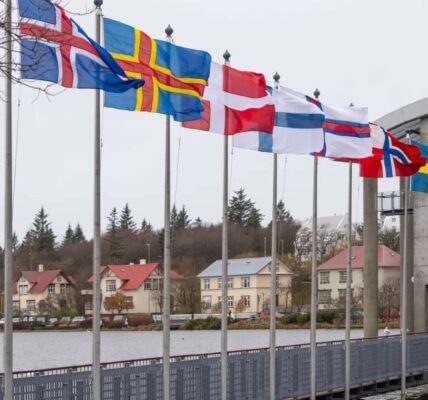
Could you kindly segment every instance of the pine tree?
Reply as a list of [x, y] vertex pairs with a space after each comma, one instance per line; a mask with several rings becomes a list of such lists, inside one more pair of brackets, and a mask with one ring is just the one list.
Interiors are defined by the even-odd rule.
[[49, 214], [46, 214], [43, 207], [42, 207], [36, 215], [31, 232], [34, 242], [36, 251], [53, 251], [55, 246], [55, 236], [53, 232], [47, 219]]
[[125, 207], [122, 209], [120, 218], [119, 222], [119, 226], [121, 230], [129, 230], [133, 231], [136, 230], [136, 225], [131, 214], [131, 211], [128, 205], [128, 203], [126, 203]]
[[154, 231], [153, 230], [153, 226], [145, 219], [143, 219], [140, 230], [142, 233], [146, 233]]
[[85, 236], [81, 227], [79, 223], [77, 223], [73, 233], [73, 242], [78, 243], [85, 242], [86, 240]]
[[12, 236], [12, 251], [15, 252], [17, 250], [18, 246], [19, 243], [18, 238], [16, 234], [16, 232], [14, 232]]
[[119, 228], [117, 210], [115, 206], [111, 211], [108, 217], [107, 216], [108, 221], [107, 232], [110, 234], [116, 234]]
[[182, 209], [179, 211], [176, 217], [175, 223], [172, 228], [179, 229], [185, 229], [189, 227], [191, 223], [191, 220], [184, 205], [183, 205]]
[[175, 228], [177, 224], [178, 213], [175, 204], [174, 204], [171, 211], [170, 218], [170, 223], [172, 228]]
[[197, 217], [194, 223], [195, 227], [201, 227], [202, 225], [202, 219], [199, 217]]
[[260, 228], [263, 216], [260, 212], [260, 210], [256, 208], [254, 203], [248, 197], [243, 188], [237, 190], [230, 201], [228, 213], [230, 221], [236, 224], [238, 224], [244, 227], [249, 227]]
[[69, 224], [64, 236], [63, 243], [63, 245], [69, 244], [73, 243], [73, 237], [74, 233], [72, 227], [71, 229], [71, 224]]
[[118, 234], [120, 226], [118, 220], [117, 210], [115, 206], [111, 211], [108, 217], [108, 222], [106, 240], [108, 241], [110, 249], [110, 257], [115, 261], [119, 259], [120, 255], [120, 246], [121, 248], [120, 239]]

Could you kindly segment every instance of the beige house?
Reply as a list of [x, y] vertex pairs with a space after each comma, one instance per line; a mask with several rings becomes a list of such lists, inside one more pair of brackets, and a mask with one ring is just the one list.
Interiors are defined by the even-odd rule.
[[[347, 255], [347, 248], [318, 267], [318, 309], [324, 309], [337, 308], [340, 304], [345, 302], [346, 296], [346, 280], [347, 276], [346, 269], [348, 256]], [[384, 287], [388, 286], [388, 292], [396, 291], [399, 289], [400, 267], [400, 254], [383, 245], [378, 245], [378, 284], [381, 294]], [[362, 305], [364, 285], [363, 273], [364, 259], [364, 246], [352, 246], [352, 287], [354, 303]]]
[[[228, 279], [227, 283], [228, 291], [228, 308], [233, 312], [260, 312], [269, 308], [270, 301], [271, 279], [271, 257], [265, 257], [263, 258], [254, 258], [232, 259], [228, 260]], [[221, 277], [222, 265], [222, 260], [217, 260], [198, 275], [201, 283], [201, 301], [203, 313], [216, 313], [220, 311], [221, 305], [221, 293], [222, 281]], [[277, 276], [278, 286], [277, 297], [278, 311], [284, 310], [287, 306], [291, 304], [291, 282], [293, 273], [283, 264], [279, 262], [277, 266]]]
[[[111, 314], [112, 310], [107, 310], [105, 306], [105, 300], [119, 292], [123, 293], [133, 308], [120, 310], [121, 312], [132, 313], [147, 313], [151, 314], [161, 312], [163, 301], [163, 275], [159, 263], [146, 263], [141, 259], [140, 264], [118, 265], [109, 265], [101, 267], [101, 293], [102, 297], [101, 314]], [[92, 314], [92, 290], [86, 290], [81, 293], [88, 296], [85, 303], [85, 314]], [[182, 277], [174, 271], [171, 271], [171, 292], [175, 291], [175, 283]], [[87, 282], [93, 283], [93, 277], [92, 277]], [[171, 301], [173, 310], [173, 295]]]
[[14, 282], [13, 307], [13, 311], [14, 315], [36, 315], [49, 313], [52, 309], [64, 307], [70, 307], [74, 306], [75, 300], [75, 283], [71, 277], [65, 275], [60, 269], [50, 270], [44, 270], [43, 265], [39, 265], [38, 271], [22, 271], [18, 280]]

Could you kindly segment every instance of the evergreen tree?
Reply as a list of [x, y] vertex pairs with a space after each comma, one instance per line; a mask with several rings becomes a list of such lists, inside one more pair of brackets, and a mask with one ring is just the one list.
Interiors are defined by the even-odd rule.
[[140, 232], [141, 231], [143, 233], [148, 233], [153, 231], [153, 226], [145, 219], [143, 219], [141, 226]]
[[119, 260], [120, 254], [120, 239], [118, 234], [120, 226], [119, 227], [118, 219], [117, 210], [115, 206], [111, 211], [108, 217], [108, 222], [106, 240], [108, 241], [110, 249], [110, 257], [115, 261]]
[[74, 239], [74, 233], [72, 227], [71, 229], [71, 224], [69, 224], [64, 236], [63, 243], [63, 245], [69, 244], [73, 243]]
[[256, 228], [260, 228], [263, 217], [263, 216], [260, 211], [260, 210], [253, 206], [251, 210], [247, 220], [245, 224], [246, 227]]
[[202, 225], [202, 219], [199, 217], [197, 217], [194, 223], [195, 227], [201, 227]]
[[47, 219], [49, 214], [46, 214], [43, 207], [42, 207], [36, 215], [31, 232], [36, 251], [53, 251], [55, 246], [55, 236], [53, 232]]
[[228, 213], [230, 221], [236, 224], [238, 224], [244, 227], [260, 228], [263, 217], [259, 209], [255, 208], [255, 203], [251, 201], [248, 197], [243, 188], [237, 190], [230, 201]]
[[131, 211], [128, 205], [128, 203], [126, 203], [125, 207], [122, 209], [120, 218], [119, 222], [119, 226], [121, 230], [129, 230], [133, 231], [136, 230], [136, 225], [131, 214]]
[[119, 229], [119, 227], [117, 211], [116, 207], [113, 207], [107, 219], [108, 219], [108, 221], [107, 232], [110, 234], [116, 234]]
[[189, 227], [191, 223], [191, 220], [184, 205], [183, 205], [182, 209], [179, 211], [176, 217], [174, 226], [172, 225], [174, 229], [185, 229]]
[[174, 228], [175, 228], [177, 224], [178, 214], [177, 209], [175, 205], [176, 204], [174, 204], [171, 211], [170, 218], [171, 227]]
[[79, 223], [77, 223], [73, 233], [73, 242], [78, 243], [85, 242], [86, 240], [85, 236], [81, 227]]
[[281, 254], [295, 254], [295, 247], [296, 237], [297, 233], [300, 228], [300, 224], [294, 219], [289, 211], [285, 209], [284, 201], [280, 200], [277, 205], [277, 216], [279, 237], [278, 240], [279, 249]]
[[[12, 251], [15, 252], [17, 250], [18, 246], [19, 243], [18, 238], [16, 234], [16, 232], [14, 232], [12, 236]], [[1, 247], [0, 250], [1, 252]]]

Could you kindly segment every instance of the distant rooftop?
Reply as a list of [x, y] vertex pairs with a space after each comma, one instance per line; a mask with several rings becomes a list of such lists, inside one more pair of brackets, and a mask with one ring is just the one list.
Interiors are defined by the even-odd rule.
[[[400, 267], [400, 254], [396, 252], [384, 245], [378, 245], [378, 268]], [[348, 257], [347, 254], [348, 249], [345, 249], [319, 266], [317, 270], [327, 270], [346, 269]], [[364, 264], [364, 246], [352, 246], [352, 268], [359, 269], [363, 268]]]

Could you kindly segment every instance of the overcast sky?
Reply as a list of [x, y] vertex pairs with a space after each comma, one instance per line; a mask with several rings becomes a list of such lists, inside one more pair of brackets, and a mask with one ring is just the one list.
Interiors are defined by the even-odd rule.
[[[399, 0], [168, 0], [105, 0], [103, 9], [106, 16], [140, 28], [153, 37], [163, 39], [165, 27], [169, 24], [174, 28], [174, 39], [176, 44], [208, 51], [216, 62], [222, 62], [222, 55], [226, 48], [231, 54], [231, 64], [236, 68], [264, 73], [269, 83], [277, 70], [281, 76], [281, 84], [311, 95], [316, 87], [320, 88], [322, 101], [337, 106], [353, 104], [369, 107], [370, 118], [374, 120], [403, 105], [427, 97], [428, 87], [426, 50], [428, 43], [426, 24], [428, 2], [424, 0], [403, 1]], [[55, 97], [48, 99], [29, 89], [14, 85], [14, 138], [18, 134], [16, 182], [14, 206], [14, 228], [20, 240], [30, 226], [36, 212], [43, 205], [48, 213], [56, 234], [61, 239], [68, 224], [80, 222], [87, 236], [92, 237], [94, 93], [89, 90], [65, 90]], [[106, 227], [106, 217], [112, 207], [122, 208], [127, 201], [138, 223], [145, 217], [158, 229], [163, 225], [164, 151], [165, 117], [157, 114], [129, 112], [105, 109], [103, 113], [102, 184], [102, 228]], [[184, 203], [192, 218], [201, 217], [204, 221], [219, 222], [221, 218], [222, 178], [222, 136], [184, 129], [173, 122], [172, 135], [172, 199], [180, 208]], [[235, 149], [232, 157], [231, 179], [232, 191], [243, 187], [265, 216], [265, 222], [270, 221], [272, 181], [272, 155]], [[305, 219], [312, 214], [312, 158], [307, 156], [279, 156], [279, 195], [296, 218]], [[319, 171], [319, 216], [342, 214], [347, 210], [347, 165], [321, 159]], [[354, 220], [362, 220], [362, 183], [355, 166], [354, 193]], [[92, 8], [92, 0], [72, 0], [61, 3], [72, 12], [83, 13]], [[74, 16], [88, 34], [93, 34], [94, 16]], [[397, 182], [383, 180], [380, 189], [388, 190], [396, 188]], [[2, 189], [4, 156], [2, 151], [0, 176]], [[3, 196], [0, 196], [1, 223], [3, 227]], [[18, 130], [17, 100], [21, 103]], [[2, 106], [0, 116], [5, 117]]]

